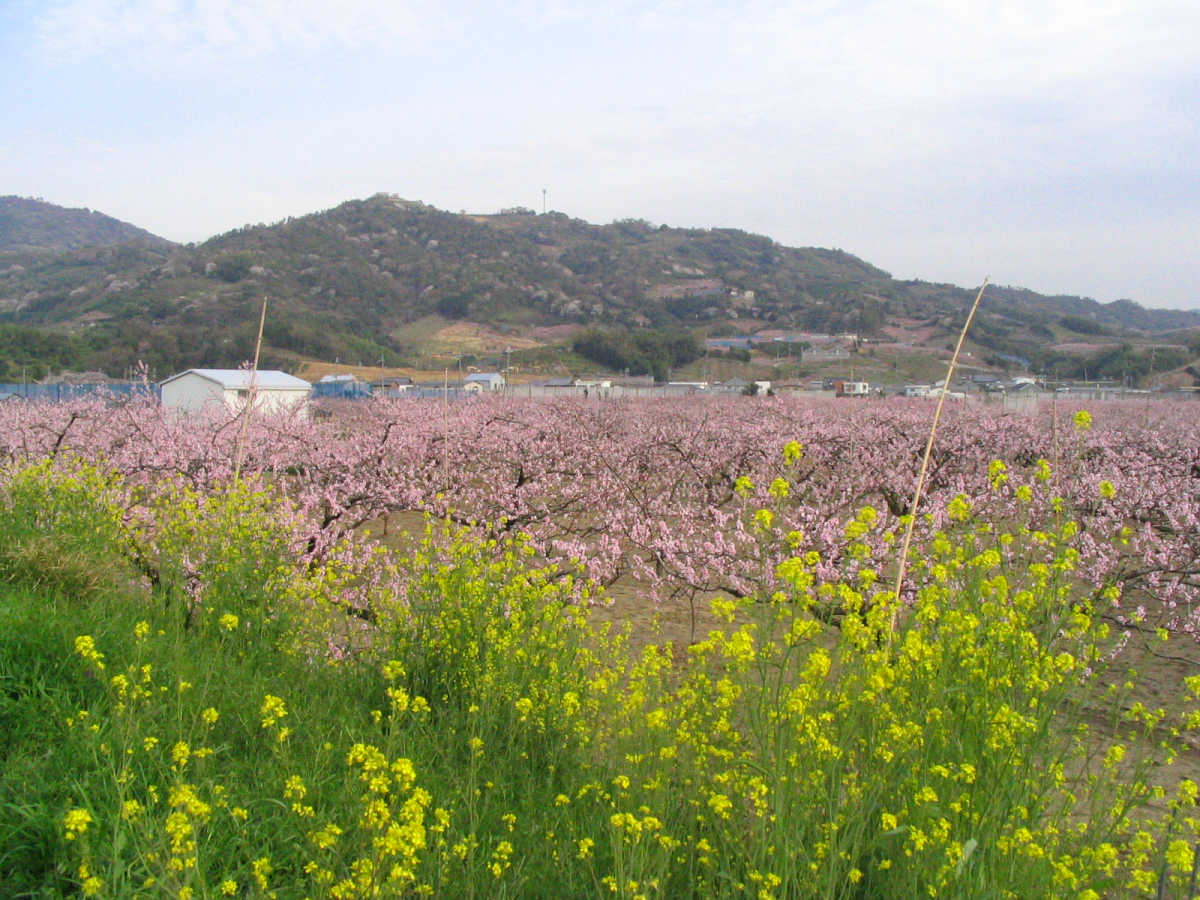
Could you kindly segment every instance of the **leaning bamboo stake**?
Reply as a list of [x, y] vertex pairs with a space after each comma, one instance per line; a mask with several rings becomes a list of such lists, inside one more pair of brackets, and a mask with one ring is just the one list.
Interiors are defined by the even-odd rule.
[[894, 606], [890, 622], [890, 634], [894, 634], [900, 610], [900, 594], [906, 570], [907, 559], [917, 516], [917, 512], [922, 493], [942, 410], [964, 341], [976, 311], [980, 303], [989, 280], [985, 277], [966, 319], [951, 359], [941, 393], [938, 399], [932, 424], [909, 510], [909, 520], [898, 565], [894, 591]]
[[243, 412], [236, 453], [234, 476], [235, 482], [239, 479], [243, 458], [246, 435], [250, 413], [256, 398], [256, 378], [264, 329], [267, 301], [264, 297], [260, 317], [251, 372], [248, 397]]
[[449, 439], [448, 366], [444, 371], [443, 394], [443, 489], [449, 497]]
[[1051, 458], [1052, 460], [1052, 472], [1057, 473], [1059, 469], [1059, 421], [1057, 405], [1057, 398], [1058, 394], [1057, 387], [1052, 395], [1051, 424], [1052, 450]]

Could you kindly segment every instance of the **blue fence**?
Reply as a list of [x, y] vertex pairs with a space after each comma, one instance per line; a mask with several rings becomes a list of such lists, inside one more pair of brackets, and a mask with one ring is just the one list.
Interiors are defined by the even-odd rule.
[[58, 402], [94, 396], [118, 399], [139, 396], [152, 396], [159, 399], [160, 393], [157, 386], [136, 382], [128, 383], [59, 384], [17, 383], [0, 383], [0, 400], [23, 399], [44, 402]]
[[312, 398], [348, 399], [356, 400], [369, 398], [373, 395], [372, 384], [357, 382], [318, 382], [313, 385]]

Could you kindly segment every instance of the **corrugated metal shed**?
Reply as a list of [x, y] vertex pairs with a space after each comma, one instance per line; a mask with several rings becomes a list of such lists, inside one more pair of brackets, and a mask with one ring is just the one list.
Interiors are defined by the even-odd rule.
[[187, 375], [193, 374], [212, 381], [227, 390], [248, 390], [251, 386], [251, 375], [254, 375], [254, 384], [256, 388], [270, 390], [307, 390], [312, 386], [305, 381], [278, 370], [260, 370], [256, 373], [241, 369], [202, 369], [196, 368], [179, 373], [159, 383], [160, 387]]

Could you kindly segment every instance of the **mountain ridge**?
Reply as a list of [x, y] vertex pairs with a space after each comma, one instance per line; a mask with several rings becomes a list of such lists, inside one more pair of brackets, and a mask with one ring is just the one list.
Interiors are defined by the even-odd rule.
[[[882, 335], [897, 321], [932, 327], [934, 344], [960, 324], [975, 291], [953, 285], [892, 278], [887, 272], [841, 249], [786, 247], [767, 237], [729, 228], [673, 228], [631, 218], [599, 226], [560, 213], [514, 208], [491, 214], [452, 213], [386, 193], [306, 215], [235, 229], [197, 244], [177, 245], [121, 222], [134, 236], [102, 244], [80, 245], [81, 210], [62, 210], [69, 239], [52, 233], [50, 203], [36, 207], [46, 245], [33, 246], [31, 226], [22, 245], [0, 242], [0, 322], [71, 340], [90, 367], [120, 372], [141, 358], [165, 369], [248, 359], [261, 301], [271, 298], [266, 343], [281, 359], [363, 357], [396, 364], [420, 354], [420, 322], [473, 322], [507, 333], [548, 326], [691, 329], [713, 336], [766, 329]], [[1200, 311], [1148, 310], [1127, 300], [1105, 304], [1083, 297], [1048, 297], [1020, 287], [989, 287], [974, 335], [983, 354], [1030, 360], [1053, 344], [1101, 340], [1120, 344], [1200, 326]]]
[[146, 230], [89, 208], [64, 208], [40, 199], [9, 195], [0, 197], [0, 251], [44, 251], [59, 252], [91, 246], [108, 246], [139, 241], [161, 246], [170, 246], [171, 242]]

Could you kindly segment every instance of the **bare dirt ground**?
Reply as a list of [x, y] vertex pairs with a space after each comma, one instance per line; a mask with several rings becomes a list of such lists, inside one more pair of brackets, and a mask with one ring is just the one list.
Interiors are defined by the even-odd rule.
[[536, 348], [545, 342], [532, 338], [502, 333], [484, 325], [468, 322], [455, 322], [445, 326], [434, 334], [433, 339], [455, 347], [462, 351], [491, 353], [504, 352], [506, 347], [514, 350]]
[[[1200, 732], [1186, 733], [1176, 738], [1169, 736], [1169, 725], [1197, 706], [1197, 698], [1186, 688], [1185, 679], [1200, 674], [1200, 643], [1194, 635], [1173, 633], [1164, 643], [1153, 631], [1135, 631], [1130, 633], [1127, 645], [1115, 658], [1113, 668], [1114, 677], [1130, 672], [1136, 686], [1123, 705], [1127, 708], [1138, 701], [1151, 710], [1162, 708], [1166, 713], [1164, 723], [1151, 740], [1142, 738], [1130, 743], [1130, 753], [1137, 758], [1153, 750], [1151, 744], [1168, 740], [1179, 754], [1174, 762], [1157, 767], [1151, 778], [1152, 783], [1161, 785], [1171, 797], [1184, 777], [1200, 783]], [[1097, 732], [1111, 735], [1116, 731], [1118, 741], [1123, 730], [1097, 722]]]

